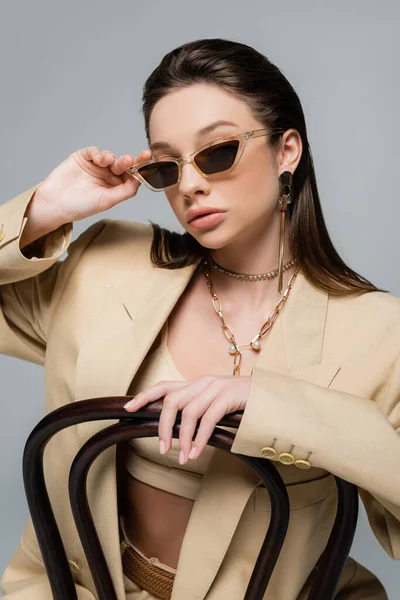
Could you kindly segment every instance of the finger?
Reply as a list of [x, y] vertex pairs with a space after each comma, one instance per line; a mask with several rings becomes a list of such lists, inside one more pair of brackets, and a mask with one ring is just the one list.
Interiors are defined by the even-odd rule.
[[110, 166], [110, 170], [116, 175], [120, 175], [128, 170], [132, 166], [141, 162], [151, 159], [152, 154], [152, 150], [145, 150], [140, 153], [137, 158], [131, 155], [124, 155], [119, 158]]
[[97, 146], [88, 146], [78, 151], [82, 157], [86, 160], [91, 161], [99, 165], [99, 166], [103, 166], [112, 160], [111, 157], [114, 154], [109, 151], [100, 151]]
[[172, 432], [178, 412], [181, 408], [173, 391], [164, 397], [162, 410], [160, 414], [158, 434], [160, 441], [164, 441], [164, 453], [169, 452], [172, 441]]
[[210, 438], [217, 424], [224, 416], [228, 412], [226, 408], [226, 400], [223, 398], [218, 398], [210, 405], [209, 409], [205, 412], [201, 418], [200, 425], [195, 438], [191, 444], [191, 448], [189, 454], [193, 451], [195, 454], [190, 457], [195, 459], [199, 457], [207, 445]]
[[110, 167], [109, 167], [111, 172], [118, 176], [120, 175], [129, 169], [129, 167], [133, 166], [135, 162], [135, 157], [131, 155], [124, 155], [114, 160]]
[[104, 188], [101, 195], [101, 199], [99, 203], [99, 212], [105, 211], [120, 203], [136, 196], [138, 190], [141, 184], [131, 176], [125, 178], [125, 174], [120, 176], [124, 179], [123, 183], [119, 183], [118, 185], [112, 185], [110, 182], [110, 178], [104, 180], [108, 181], [112, 187], [108, 187]]
[[146, 161], [151, 159], [152, 157], [152, 150], [150, 149], [145, 149], [138, 155], [136, 159], [136, 163], [138, 163]]
[[199, 424], [199, 421], [209, 406], [209, 404], [203, 405], [198, 405], [198, 398], [197, 397], [183, 408], [181, 418], [181, 423], [179, 431], [179, 448], [183, 455], [183, 465], [188, 461], [190, 452], [192, 448], [194, 435], [195, 435], [196, 428]]
[[142, 183], [127, 170], [124, 171], [119, 177], [122, 181], [122, 183], [115, 182], [113, 178], [118, 177], [108, 171], [109, 177], [105, 176], [105, 180], [112, 186], [104, 190], [102, 195], [101, 210], [104, 211], [128, 199], [135, 197]]
[[107, 166], [113, 163], [116, 159], [115, 154], [110, 151], [106, 150], [105, 150], [98, 153], [94, 153], [94, 159], [102, 166]]
[[[202, 392], [215, 380], [215, 377], [211, 375], [207, 375], [189, 383], [187, 381], [181, 382], [179, 388], [170, 391], [171, 395], [173, 391], [173, 400], [176, 400], [179, 410], [183, 409], [196, 398], [196, 405], [198, 405], [197, 399]], [[173, 424], [169, 421], [164, 429], [163, 422], [160, 422], [159, 433], [160, 438], [164, 440], [167, 453], [171, 449], [172, 441], [172, 428]], [[182, 426], [180, 432], [180, 440], [182, 435]], [[203, 412], [206, 410], [207, 406], [204, 406]], [[193, 433], [196, 419], [195, 419], [192, 433]], [[191, 437], [190, 439], [189, 448], [191, 444]], [[199, 415], [203, 413], [200, 411]], [[176, 419], [176, 413], [174, 418]], [[166, 399], [164, 398], [164, 403]]]
[[[209, 384], [215, 380], [215, 376], [205, 376], [189, 383], [187, 381], [181, 382], [170, 382], [181, 384], [176, 388], [172, 387], [169, 393], [173, 393], [173, 398], [177, 403], [181, 410], [202, 392]], [[160, 422], [159, 433], [160, 438], [164, 440], [165, 444], [166, 452], [170, 450], [172, 442], [172, 427], [173, 423], [169, 422], [164, 429], [163, 422]], [[164, 398], [164, 404], [166, 399]]]
[[166, 395], [170, 391], [172, 391], [183, 385], [183, 382], [175, 381], [161, 381], [147, 389], [142, 391], [135, 396], [135, 398], [128, 402], [122, 407], [131, 412], [137, 409]]
[[[163, 407], [163, 413], [160, 417], [159, 426], [159, 437], [165, 442], [165, 451], [167, 452], [171, 449], [172, 441], [172, 430], [175, 423], [177, 412], [178, 410], [182, 410], [191, 403], [196, 393], [200, 390], [198, 381], [192, 383], [182, 382], [178, 382], [181, 384], [179, 388], [173, 389], [164, 396]], [[171, 412], [169, 408], [170, 403], [172, 407]]]
[[113, 177], [114, 173], [111, 171], [110, 167], [114, 164], [116, 159], [115, 154], [108, 150], [100, 151], [97, 146], [89, 146], [79, 151], [80, 155], [87, 161], [91, 161], [98, 166], [104, 168], [104, 169], [108, 167], [108, 171], [105, 171], [105, 177], [108, 172], [110, 172], [111, 177], [109, 177], [108, 181], [112, 186], [120, 184], [120, 180]]
[[100, 154], [100, 149], [96, 146], [87, 146], [77, 151], [83, 158], [89, 161], [93, 161], [95, 154]]
[[215, 426], [215, 422], [207, 423], [209, 418], [212, 417], [212, 413], [209, 412], [212, 405], [218, 401], [220, 390], [218, 383], [211, 384], [200, 393], [196, 394], [190, 403], [182, 410], [181, 425], [179, 435], [179, 444], [180, 448], [183, 452], [185, 462], [187, 462], [189, 455], [194, 444], [193, 437], [200, 418], [205, 420], [204, 424], [208, 424], [208, 429], [212, 432]]

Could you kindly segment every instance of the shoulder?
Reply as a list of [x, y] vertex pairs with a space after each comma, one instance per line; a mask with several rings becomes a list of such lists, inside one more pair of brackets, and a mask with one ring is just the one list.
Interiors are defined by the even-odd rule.
[[61, 269], [67, 279], [73, 270], [76, 278], [84, 279], [93, 283], [94, 281], [111, 280], [115, 277], [123, 279], [128, 271], [135, 276], [142, 272], [145, 276], [153, 269], [150, 253], [153, 236], [153, 226], [141, 222], [107, 218], [102, 218], [91, 225], [68, 247], [68, 255]]
[[353, 295], [340, 298], [330, 297], [330, 304], [333, 310], [339, 310], [346, 314], [350, 317], [354, 318], [358, 317], [363, 320], [368, 319], [373, 320], [377, 319], [378, 321], [387, 320], [400, 323], [400, 297], [389, 292], [373, 291], [357, 295]]
[[94, 252], [115, 256], [119, 254], [134, 255], [137, 259], [141, 255], [149, 257], [150, 250], [153, 238], [153, 228], [151, 224], [147, 224], [136, 221], [106, 218], [97, 223], [98, 225], [103, 224], [103, 226], [91, 245]]
[[136, 221], [128, 220], [107, 218], [102, 220], [105, 226], [102, 232], [103, 236], [109, 237], [116, 243], [120, 243], [136, 241], [151, 241], [153, 236], [153, 230], [152, 225]]
[[400, 348], [400, 298], [388, 292], [374, 291], [357, 295], [338, 298], [330, 297], [328, 305], [327, 320], [327, 338], [334, 341], [334, 345], [346, 347], [349, 353], [363, 355], [370, 352], [397, 356]]

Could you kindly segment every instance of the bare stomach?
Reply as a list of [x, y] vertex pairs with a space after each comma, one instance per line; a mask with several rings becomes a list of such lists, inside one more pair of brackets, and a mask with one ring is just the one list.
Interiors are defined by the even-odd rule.
[[156, 557], [165, 564], [176, 570], [183, 539], [192, 509], [194, 501], [151, 486], [136, 479], [128, 473], [125, 478], [124, 506], [124, 520], [127, 536], [132, 543], [148, 557]]

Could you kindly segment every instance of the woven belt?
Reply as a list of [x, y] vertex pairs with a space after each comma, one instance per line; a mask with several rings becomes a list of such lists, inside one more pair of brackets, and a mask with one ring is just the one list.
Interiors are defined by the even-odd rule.
[[145, 590], [162, 600], [170, 600], [172, 594], [172, 590], [175, 574], [167, 572], [148, 562], [129, 545], [123, 550], [122, 559], [123, 570], [129, 579]]

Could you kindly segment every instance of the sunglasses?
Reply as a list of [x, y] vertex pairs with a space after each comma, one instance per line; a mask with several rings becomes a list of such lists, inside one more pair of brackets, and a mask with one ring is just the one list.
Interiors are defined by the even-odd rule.
[[201, 175], [207, 178], [218, 173], [230, 171], [236, 167], [242, 155], [248, 140], [253, 139], [273, 133], [283, 133], [285, 129], [258, 129], [217, 139], [203, 146], [188, 156], [179, 158], [167, 156], [160, 158], [154, 158], [131, 167], [127, 170], [140, 182], [153, 191], [161, 191], [180, 182], [183, 165], [191, 163]]

